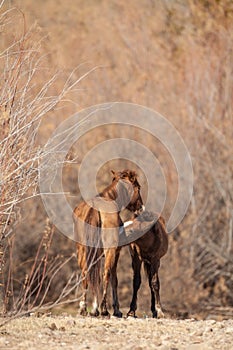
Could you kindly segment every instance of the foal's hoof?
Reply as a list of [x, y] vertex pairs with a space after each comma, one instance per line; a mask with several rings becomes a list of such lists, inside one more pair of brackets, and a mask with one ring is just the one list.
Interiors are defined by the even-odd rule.
[[158, 308], [157, 311], [157, 318], [164, 318], [165, 316], [162, 310]]
[[152, 312], [152, 317], [155, 318], [164, 318], [165, 317], [163, 311], [162, 310], [158, 308], [157, 310]]
[[119, 309], [118, 311], [114, 311], [113, 316], [120, 318], [122, 318], [123, 314], [122, 313]]
[[137, 318], [135, 311], [131, 310], [127, 313], [127, 317], [130, 317]]

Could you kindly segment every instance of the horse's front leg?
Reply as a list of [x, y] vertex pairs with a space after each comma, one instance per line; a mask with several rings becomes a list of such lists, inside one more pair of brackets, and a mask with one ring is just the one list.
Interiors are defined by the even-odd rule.
[[107, 294], [110, 277], [111, 265], [111, 254], [113, 249], [106, 249], [105, 252], [105, 259], [103, 277], [103, 294], [101, 303], [100, 308], [102, 317], [103, 316], [110, 316], [110, 315], [107, 309]]
[[120, 219], [119, 214], [115, 212], [116, 207], [114, 203], [113, 209], [113, 213], [101, 213], [102, 232], [102, 243], [104, 248], [105, 258], [103, 277], [103, 294], [102, 301], [100, 307], [101, 311], [101, 315], [105, 316], [109, 316], [109, 313], [107, 309], [107, 294], [110, 277], [111, 275], [111, 281], [113, 284], [114, 295], [114, 299], [116, 302], [116, 308], [119, 308], [116, 291], [117, 285], [116, 272], [117, 262], [119, 255], [120, 250], [118, 246], [119, 240], [119, 227], [123, 225]]
[[136, 317], [137, 303], [137, 294], [141, 284], [141, 265], [142, 263], [136, 251], [131, 247], [130, 246], [130, 251], [132, 259], [133, 277], [133, 294], [129, 312], [128, 311], [127, 316]]
[[115, 316], [121, 318], [123, 314], [122, 313], [119, 309], [118, 293], [117, 292], [118, 285], [117, 270], [117, 266], [120, 253], [120, 248], [117, 248], [117, 250], [115, 254], [115, 259], [114, 264], [111, 270], [111, 276], [110, 274], [112, 288], [112, 292], [113, 306], [112, 304], [114, 311], [113, 316]]

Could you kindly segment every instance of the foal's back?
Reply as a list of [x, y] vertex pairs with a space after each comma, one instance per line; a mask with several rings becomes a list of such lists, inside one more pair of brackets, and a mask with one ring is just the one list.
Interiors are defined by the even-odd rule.
[[[154, 259], [159, 259], [163, 257], [167, 252], [168, 248], [168, 235], [165, 226], [165, 221], [163, 217], [154, 213], [146, 212], [138, 218], [135, 219], [133, 223], [133, 231], [142, 233], [146, 231], [143, 235], [131, 244], [131, 248], [136, 250], [139, 255], [143, 261], [150, 261]], [[146, 228], [149, 224], [149, 229], [147, 230]]]

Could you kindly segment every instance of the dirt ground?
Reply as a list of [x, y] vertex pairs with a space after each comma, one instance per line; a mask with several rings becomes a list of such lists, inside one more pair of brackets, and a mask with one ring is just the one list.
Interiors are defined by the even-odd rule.
[[[141, 318], [125, 318], [119, 319], [112, 317], [109, 319], [64, 315], [60, 316], [45, 315], [41, 317], [32, 316], [15, 319], [4, 325], [0, 328], [0, 349], [41, 349], [46, 348], [47, 350], [58, 349], [132, 349], [136, 350], [145, 349], [157, 349], [166, 350], [185, 349], [194, 350], [198, 349], [202, 350], [209, 349], [233, 349], [233, 320], [222, 320], [224, 321], [187, 319], [185, 320]], [[5, 320], [1, 319], [1, 323]]]

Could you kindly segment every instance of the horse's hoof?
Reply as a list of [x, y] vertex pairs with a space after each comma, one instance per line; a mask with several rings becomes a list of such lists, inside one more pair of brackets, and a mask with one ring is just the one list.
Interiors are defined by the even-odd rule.
[[82, 309], [81, 311], [80, 309], [80, 315], [83, 316], [87, 316], [88, 314], [87, 310], [86, 309]]
[[114, 311], [113, 316], [120, 318], [122, 318], [123, 314], [122, 313], [119, 309], [118, 311]]
[[100, 313], [99, 312], [97, 309], [95, 310], [90, 312], [90, 316], [97, 317], [98, 317]]
[[153, 311], [152, 314], [153, 319], [154, 318], [158, 318], [158, 314], [157, 311]]
[[101, 316], [105, 317], [109, 317], [110, 319], [110, 315], [108, 311], [107, 310], [103, 310], [102, 312], [101, 310]]
[[127, 317], [130, 317], [137, 318], [135, 311], [130, 310], [127, 314]]

